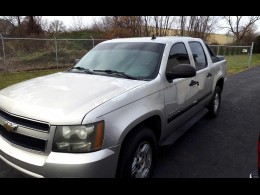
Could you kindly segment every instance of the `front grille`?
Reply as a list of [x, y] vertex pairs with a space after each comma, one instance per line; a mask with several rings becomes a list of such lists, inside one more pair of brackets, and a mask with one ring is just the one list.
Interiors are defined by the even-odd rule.
[[0, 110], [0, 117], [1, 117], [6, 120], [14, 123], [20, 125], [31, 128], [36, 129], [43, 131], [48, 132], [50, 127], [49, 124], [38, 122], [22, 118], [15, 116], [3, 111], [4, 110]]
[[40, 139], [32, 137], [31, 137], [17, 133], [13, 132], [12, 133], [7, 131], [4, 127], [0, 125], [0, 135], [10, 142], [16, 145], [31, 149], [33, 150], [40, 151], [44, 152], [45, 151], [46, 143], [48, 141]]

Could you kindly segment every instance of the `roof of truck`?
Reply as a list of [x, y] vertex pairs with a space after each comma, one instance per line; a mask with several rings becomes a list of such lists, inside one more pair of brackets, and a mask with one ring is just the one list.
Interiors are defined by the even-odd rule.
[[152, 39], [152, 37], [146, 37], [130, 38], [118, 38], [106, 41], [104, 42], [152, 42], [161, 43], [165, 43], [165, 44], [174, 42], [179, 41], [196, 41], [201, 40], [201, 39], [189, 37], [173, 36], [166, 36], [164, 37], [155, 37], [155, 39]]

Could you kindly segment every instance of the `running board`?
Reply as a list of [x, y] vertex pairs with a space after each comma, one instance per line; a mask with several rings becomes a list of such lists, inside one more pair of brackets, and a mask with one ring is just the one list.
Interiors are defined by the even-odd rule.
[[161, 141], [159, 145], [162, 146], [170, 145], [172, 144], [181, 136], [192, 126], [197, 122], [204, 116], [207, 114], [208, 110], [209, 109], [205, 108], [204, 109], [194, 115], [192, 118], [179, 128], [175, 130], [169, 135], [164, 139]]

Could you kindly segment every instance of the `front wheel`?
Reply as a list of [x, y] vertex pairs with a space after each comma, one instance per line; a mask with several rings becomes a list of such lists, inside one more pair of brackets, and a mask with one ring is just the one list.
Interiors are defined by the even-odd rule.
[[212, 98], [208, 107], [209, 111], [208, 113], [209, 117], [214, 118], [218, 115], [220, 107], [221, 101], [221, 90], [219, 86], [216, 86], [216, 87], [213, 94]]
[[147, 178], [151, 177], [155, 162], [157, 151], [156, 139], [154, 133], [149, 129], [145, 127], [140, 127], [132, 134], [131, 134], [123, 144], [121, 149], [118, 167], [117, 173], [117, 177], [122, 178]]

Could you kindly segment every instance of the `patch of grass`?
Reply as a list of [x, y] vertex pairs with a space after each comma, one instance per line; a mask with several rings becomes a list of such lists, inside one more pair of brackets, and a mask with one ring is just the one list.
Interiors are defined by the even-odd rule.
[[13, 84], [30, 79], [37, 77], [46, 75], [62, 71], [65, 69], [53, 69], [51, 70], [43, 70], [39, 71], [25, 72], [5, 73], [0, 73], [0, 89], [2, 89]]
[[228, 74], [233, 74], [241, 71], [248, 68], [248, 64], [249, 56], [247, 55], [235, 55], [231, 56], [225, 56], [225, 57], [227, 61], [228, 70]]
[[[228, 74], [232, 74], [243, 71], [244, 70], [249, 68], [249, 56], [247, 55], [235, 55], [231, 56], [225, 56], [226, 60], [227, 60], [228, 70]], [[260, 54], [253, 54], [252, 59], [251, 67], [253, 67], [259, 65], [260, 65]]]
[[253, 67], [258, 66], [260, 65], [260, 54], [253, 54], [252, 59], [252, 64], [251, 64]]
[[24, 64], [29, 63], [33, 63], [37, 62], [39, 63], [46, 62], [51, 57], [55, 59], [55, 53], [51, 51], [52, 52], [46, 51], [48, 52], [44, 52], [36, 51], [37, 52], [32, 52], [25, 54], [27, 55], [22, 54], [22, 56], [20, 53], [19, 57], [19, 60]]
[[[9, 66], [20, 64], [21, 64], [26, 67], [42, 67], [47, 65], [45, 64], [51, 64], [56, 65], [56, 54], [54, 50], [47, 50], [49, 51], [44, 50], [40, 51], [41, 50], [37, 51], [24, 53], [18, 52], [16, 56], [11, 59], [14, 60], [13, 63], [9, 63]], [[58, 55], [58, 59], [60, 67], [61, 66], [74, 63], [72, 62], [76, 59], [80, 58], [86, 54], [86, 50], [75, 49], [71, 50], [65, 49], [60, 49]], [[11, 60], [9, 60], [9, 61], [13, 62]]]

